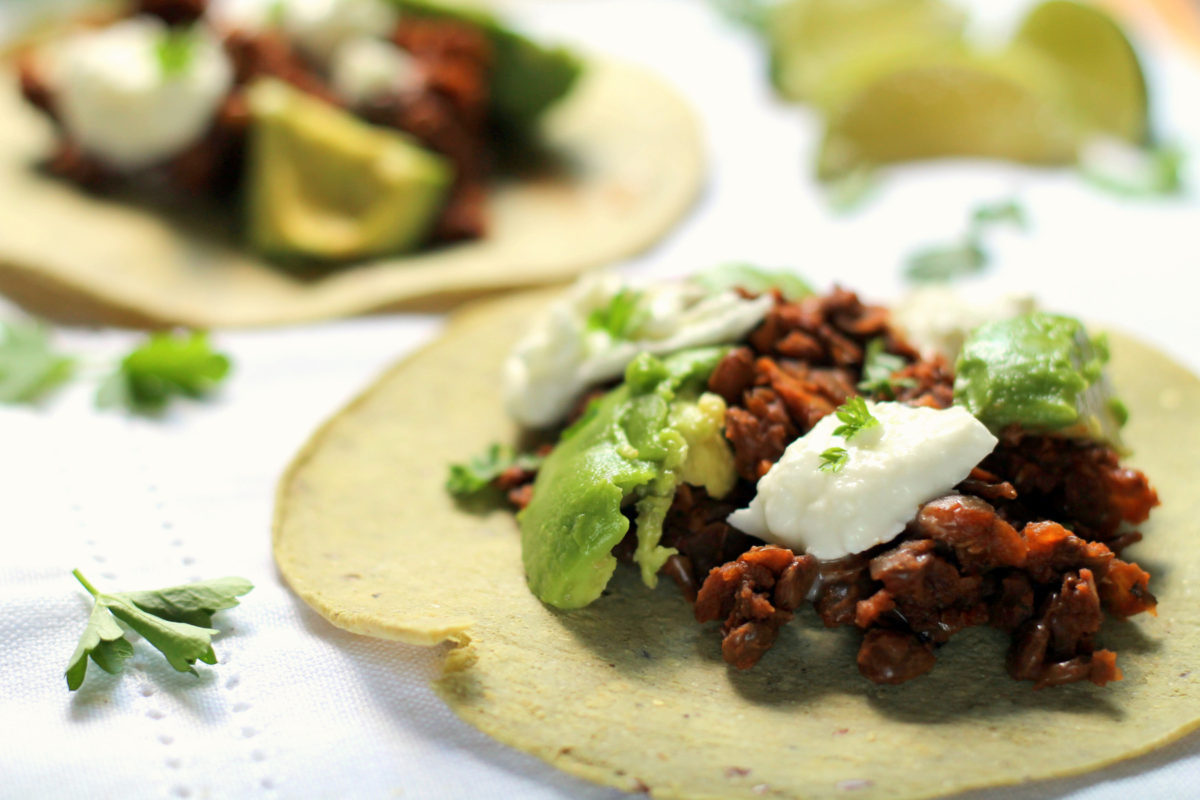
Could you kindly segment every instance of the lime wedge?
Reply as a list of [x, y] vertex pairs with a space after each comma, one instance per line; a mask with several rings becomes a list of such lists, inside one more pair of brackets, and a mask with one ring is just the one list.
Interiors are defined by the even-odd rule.
[[823, 109], [834, 108], [868, 82], [890, 71], [961, 51], [964, 14], [938, 0], [793, 0], [774, 8], [768, 16], [767, 35], [771, 53], [772, 77], [781, 93], [790, 99], [811, 103]]
[[1055, 70], [1037, 67], [1037, 58], [1008, 55], [1001, 58], [978, 58], [896, 71], [875, 80], [830, 117], [818, 161], [818, 176], [823, 180], [836, 178], [858, 168], [909, 160], [951, 156], [1006, 159], [1035, 164], [1069, 163], [1074, 160], [1080, 134], [1072, 117], [1061, 110], [1062, 87]]
[[257, 249], [270, 254], [336, 260], [395, 254], [421, 245], [439, 211], [453, 174], [447, 162], [396, 130], [369, 125], [342, 110], [278, 81], [264, 80], [254, 84], [249, 93], [252, 122], [247, 170], [247, 207], [250, 239]]
[[1034, 8], [1023, 22], [1014, 40], [1014, 45], [1035, 49], [1054, 62], [1069, 85], [1067, 97], [1069, 106], [1083, 127], [1093, 133], [1106, 133], [1134, 143], [1147, 141], [1149, 131], [1147, 86], [1137, 55], [1123, 31], [1113, 19], [1097, 8], [1068, 0], [1050, 0]]

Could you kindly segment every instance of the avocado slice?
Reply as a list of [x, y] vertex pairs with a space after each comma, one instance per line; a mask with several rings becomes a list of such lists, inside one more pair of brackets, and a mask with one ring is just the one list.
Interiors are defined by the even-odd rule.
[[470, 6], [431, 0], [390, 0], [403, 14], [453, 19], [477, 26], [489, 37], [495, 52], [495, 62], [491, 79], [491, 103], [493, 116], [501, 128], [517, 136], [528, 133], [547, 109], [571, 90], [582, 71], [582, 62], [574, 53], [563, 47], [545, 47], [513, 31], [488, 12]]
[[411, 138], [395, 130], [370, 125], [339, 109], [279, 81], [267, 79], [256, 82], [248, 92], [251, 120], [247, 169], [247, 204], [249, 236], [253, 246], [265, 254], [288, 257], [340, 260], [397, 254], [416, 248], [424, 241], [441, 208], [454, 174], [448, 161], [416, 144]]

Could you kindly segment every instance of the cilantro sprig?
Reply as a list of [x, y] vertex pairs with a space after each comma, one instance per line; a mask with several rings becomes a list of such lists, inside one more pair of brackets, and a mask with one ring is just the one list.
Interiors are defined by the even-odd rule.
[[896, 398], [897, 389], [915, 386], [917, 382], [910, 378], [893, 378], [893, 374], [905, 368], [907, 362], [902, 357], [885, 351], [885, 341], [881, 336], [869, 341], [866, 348], [862, 373], [862, 380], [857, 384], [858, 391], [871, 395], [877, 395], [889, 400]]
[[155, 55], [161, 72], [164, 77], [171, 78], [179, 77], [187, 72], [195, 57], [195, 53], [198, 43], [197, 32], [188, 26], [168, 29], [157, 42], [155, 48]]
[[132, 643], [126, 638], [128, 630], [136, 632], [163, 655], [176, 671], [195, 673], [195, 661], [212, 665], [217, 662], [211, 638], [220, 631], [211, 627], [214, 613], [240, 604], [237, 598], [253, 590], [252, 583], [242, 578], [230, 577], [150, 591], [118, 593], [102, 593], [77, 569], [71, 572], [95, 601], [86, 627], [65, 671], [68, 688], [73, 692], [81, 686], [86, 675], [89, 659], [106, 672], [118, 675], [134, 652]]
[[[96, 400], [100, 408], [120, 406], [139, 414], [159, 414], [173, 397], [201, 397], [211, 392], [227, 377], [231, 367], [229, 357], [213, 350], [205, 334], [197, 332], [158, 332], [151, 335], [120, 360], [98, 389]], [[82, 372], [78, 358], [58, 351], [52, 344], [50, 330], [44, 325], [34, 322], [0, 323], [0, 404], [35, 403], [46, 398]]]
[[843, 469], [849, 458], [849, 453], [845, 448], [837, 447], [831, 447], [820, 454], [821, 463], [818, 470], [825, 472], [837, 473]]
[[172, 398], [178, 396], [196, 398], [211, 392], [229, 373], [230, 362], [227, 356], [213, 351], [205, 334], [201, 332], [183, 333], [159, 332], [151, 335], [146, 341], [123, 358], [118, 367], [100, 386], [96, 400], [100, 408], [123, 406], [137, 413], [152, 414], [161, 412]]
[[451, 464], [445, 488], [453, 496], [459, 498], [467, 498], [485, 490], [504, 472], [513, 467], [528, 471], [536, 471], [544, 459], [540, 456], [528, 453], [519, 453], [510, 445], [493, 443], [481, 454], [471, 457], [466, 463]]
[[67, 381], [75, 371], [75, 359], [54, 350], [51, 345], [49, 331], [45, 326], [34, 323], [14, 323], [0, 323], [0, 402], [11, 404], [36, 402]]
[[647, 313], [641, 302], [644, 295], [642, 291], [623, 286], [611, 299], [607, 305], [592, 311], [588, 316], [586, 325], [589, 330], [604, 331], [615, 339], [628, 339], [645, 320]]
[[834, 429], [833, 435], [842, 437], [847, 441], [866, 430], [880, 426], [879, 420], [871, 414], [862, 396], [855, 396], [849, 400], [835, 411], [837, 417], [843, 424]]
[[942, 283], [981, 272], [990, 261], [990, 255], [985, 246], [984, 235], [987, 229], [997, 224], [1009, 224], [1023, 230], [1028, 228], [1028, 220], [1024, 209], [1014, 199], [978, 206], [972, 212], [967, 232], [960, 240], [949, 244], [929, 247], [918, 251], [909, 257], [905, 266], [905, 275], [909, 281], [917, 283]]
[[1125, 143], [1107, 142], [1097, 147], [1085, 148], [1079, 164], [1080, 174], [1093, 186], [1117, 195], [1128, 198], [1168, 197], [1183, 194], [1186, 187], [1182, 176], [1187, 154], [1176, 144], [1162, 144], [1141, 149]]

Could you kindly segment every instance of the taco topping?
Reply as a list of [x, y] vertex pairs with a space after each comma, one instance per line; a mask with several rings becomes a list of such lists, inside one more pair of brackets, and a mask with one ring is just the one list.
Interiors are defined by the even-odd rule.
[[[984, 324], [967, 334], [955, 367], [942, 354], [914, 349], [881, 307], [865, 305], [848, 290], [790, 300], [782, 292], [741, 287], [732, 297], [769, 306], [756, 320], [705, 339], [712, 346], [667, 354], [675, 329], [656, 339], [639, 332], [651, 329], [653, 288], [637, 291], [616, 283], [585, 305], [587, 283], [548, 312], [577, 343], [594, 334], [603, 358], [625, 347], [625, 380], [610, 389], [613, 369], [583, 379], [588, 356], [574, 352], [569, 392], [552, 398], [556, 421], [590, 386], [592, 397], [537, 469], [513, 473], [502, 486], [517, 507], [527, 578], [534, 593], [549, 605], [575, 609], [598, 598], [620, 560], [638, 565], [647, 586], [664, 573], [683, 590], [699, 622], [720, 621], [724, 660], [748, 669], [766, 655], [782, 629], [808, 603], [827, 627], [852, 626], [864, 632], [856, 664], [866, 679], [894, 685], [932, 670], [938, 649], [963, 628], [987, 624], [1009, 635], [1008, 672], [1041, 687], [1084, 680], [1100, 685], [1122, 678], [1114, 654], [1097, 643], [1106, 614], [1122, 618], [1156, 608], [1147, 571], [1120, 557], [1159, 500], [1144, 474], [1122, 466], [1114, 442], [1120, 420], [1102, 369], [1108, 355], [1102, 338], [1091, 338], [1077, 320], [1036, 311]], [[542, 320], [534, 330], [548, 353], [553, 321]], [[532, 395], [559, 387], [550, 379], [523, 387]], [[527, 339], [513, 357], [530, 352]]]

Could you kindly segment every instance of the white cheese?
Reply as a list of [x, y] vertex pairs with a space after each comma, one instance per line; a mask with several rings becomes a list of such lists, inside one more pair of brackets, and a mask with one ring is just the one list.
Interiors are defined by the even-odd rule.
[[174, 156], [203, 136], [228, 92], [233, 79], [232, 66], [216, 38], [203, 26], [194, 27], [185, 61], [177, 73], [164, 69], [159, 53], [169, 29], [158, 19], [140, 15], [95, 31], [79, 34], [66, 42], [54, 53], [52, 77], [56, 88], [56, 103], [66, 130], [82, 149], [117, 169], [131, 170], [152, 165]]
[[1012, 318], [1035, 310], [1036, 305], [1032, 297], [1025, 295], [1009, 295], [990, 299], [982, 303], [975, 303], [944, 287], [930, 287], [913, 291], [892, 308], [891, 320], [893, 324], [902, 331], [911, 344], [919, 350], [926, 359], [941, 354], [953, 365], [968, 334], [986, 322]]
[[327, 66], [341, 45], [351, 40], [364, 37], [380, 39], [390, 38], [399, 21], [399, 11], [387, 0], [213, 0], [208, 11], [209, 18], [220, 27], [256, 31], [277, 27], [307, 55]]
[[[748, 300], [732, 290], [713, 293], [694, 283], [681, 281], [634, 287], [612, 273], [584, 277], [536, 321], [505, 362], [502, 389], [506, 410], [521, 424], [530, 427], [545, 427], [561, 422], [588, 387], [620, 377], [629, 363], [641, 352], [663, 355], [687, 348], [736, 342], [759, 323], [774, 304], [770, 295]], [[588, 328], [591, 313], [605, 309], [622, 290], [642, 292], [638, 305], [640, 322], [623, 337], [614, 337], [605, 331]]]
[[419, 88], [422, 82], [420, 70], [412, 56], [391, 42], [369, 37], [359, 37], [343, 43], [335, 52], [330, 69], [332, 86], [339, 96], [352, 105], [359, 106], [380, 98], [393, 97]]
[[[866, 404], [880, 424], [846, 440], [832, 432], [842, 423], [832, 414], [821, 420], [808, 434], [793, 442], [761, 480], [749, 507], [730, 514], [728, 523], [748, 534], [810, 554], [819, 559], [831, 561], [892, 540], [916, 514], [922, 504], [944, 494], [963, 479], [993, 448], [998, 440], [966, 410], [957, 406], [942, 410], [910, 407], [897, 403]], [[843, 447], [849, 455], [840, 471], [821, 471], [821, 454], [832, 447]]]

